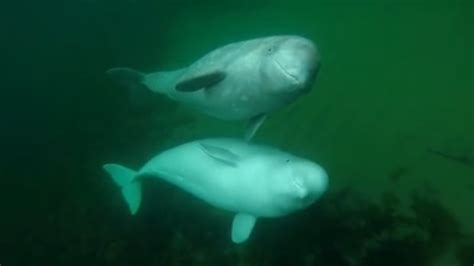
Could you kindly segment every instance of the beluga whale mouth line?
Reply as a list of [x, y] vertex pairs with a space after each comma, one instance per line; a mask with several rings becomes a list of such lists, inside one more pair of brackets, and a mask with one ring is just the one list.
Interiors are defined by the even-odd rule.
[[277, 61], [279, 60], [274, 59], [276, 60], [274, 60], [278, 67], [284, 74], [295, 82], [295, 83], [299, 84], [300, 82], [295, 76], [290, 73], [282, 66], [280, 62]]

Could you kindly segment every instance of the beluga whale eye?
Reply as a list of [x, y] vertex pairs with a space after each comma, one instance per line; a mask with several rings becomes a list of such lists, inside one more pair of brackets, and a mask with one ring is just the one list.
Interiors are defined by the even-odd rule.
[[266, 53], [269, 55], [274, 53], [276, 49], [275, 46], [272, 45], [272, 46], [267, 47], [266, 49]]

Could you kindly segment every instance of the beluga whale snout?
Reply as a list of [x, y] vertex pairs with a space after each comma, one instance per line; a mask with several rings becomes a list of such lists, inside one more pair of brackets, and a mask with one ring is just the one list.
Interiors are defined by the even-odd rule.
[[302, 95], [310, 91], [319, 70], [321, 57], [315, 44], [310, 40], [301, 36], [285, 35], [259, 38], [228, 44], [212, 51], [188, 66], [177, 70], [144, 73], [128, 68], [112, 68], [107, 71], [108, 75], [122, 85], [134, 90], [146, 90], [165, 95], [174, 100], [201, 113], [223, 120], [249, 120], [244, 139], [249, 140], [263, 123], [267, 115], [289, 104]]
[[324, 169], [317, 164], [309, 160], [295, 156], [270, 146], [258, 145], [241, 140], [220, 138], [199, 140], [183, 144], [160, 153], [147, 162], [140, 170], [135, 171], [116, 164], [105, 164], [103, 168], [121, 189], [124, 198], [132, 214], [137, 212], [141, 204], [142, 182], [143, 178], [151, 177], [161, 179], [178, 187], [215, 207], [236, 213], [232, 223], [231, 238], [234, 243], [241, 243], [247, 240], [251, 233], [258, 218], [262, 217], [273, 218], [283, 216], [308, 207], [319, 199], [327, 189], [328, 183], [328, 176]]
[[328, 182], [327, 172], [320, 166], [310, 161], [302, 160], [291, 167], [292, 171], [291, 175], [294, 179], [293, 185], [295, 189], [295, 193], [297, 197], [299, 197], [301, 204], [305, 207], [309, 206], [314, 201], [321, 196], [321, 192], [326, 190]]

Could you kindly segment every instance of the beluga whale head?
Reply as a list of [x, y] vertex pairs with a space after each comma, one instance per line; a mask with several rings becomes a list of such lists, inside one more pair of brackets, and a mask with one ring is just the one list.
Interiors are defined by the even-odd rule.
[[294, 211], [306, 208], [320, 198], [327, 189], [328, 183], [328, 176], [325, 170], [317, 164], [308, 160], [296, 157], [286, 157], [283, 161], [273, 167], [272, 179], [271, 180], [272, 184], [268, 186], [272, 191], [272, 200], [275, 207], [275, 216], [285, 215]]
[[300, 94], [309, 92], [317, 75], [320, 65], [320, 55], [318, 50], [314, 43], [308, 39], [298, 36], [275, 36], [267, 38], [262, 44], [261, 48], [262, 58], [260, 71], [263, 77], [270, 86], [267, 87], [274, 93], [287, 93]]

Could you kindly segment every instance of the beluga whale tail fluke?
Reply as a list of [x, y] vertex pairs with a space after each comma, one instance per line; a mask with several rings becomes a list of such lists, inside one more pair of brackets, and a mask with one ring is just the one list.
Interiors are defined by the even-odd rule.
[[119, 84], [125, 87], [136, 87], [140, 86], [144, 89], [148, 89], [147, 88], [143, 83], [146, 77], [147, 76], [143, 73], [138, 71], [130, 68], [113, 68], [106, 71], [106, 74], [113, 79]]
[[286, 35], [260, 38], [228, 44], [212, 51], [186, 67], [171, 71], [154, 72], [145, 74], [130, 68], [113, 68], [105, 72], [121, 86], [129, 87], [132, 91], [139, 90], [146, 90], [165, 95], [171, 99], [197, 111], [222, 120], [245, 120], [249, 121], [245, 136], [249, 141], [262, 124], [267, 115], [291, 103], [300, 96], [309, 92], [312, 88], [320, 66], [320, 54], [315, 44], [310, 40], [300, 36]]
[[103, 169], [111, 176], [113, 180], [121, 189], [122, 194], [129, 208], [130, 211], [134, 216], [140, 207], [142, 194], [141, 182], [138, 180], [136, 180], [137, 173], [134, 171], [123, 166], [116, 164], [103, 164]]
[[231, 235], [232, 241], [236, 243], [245, 242], [250, 236], [259, 217], [273, 218], [287, 215], [291, 213], [308, 207], [321, 197], [327, 189], [328, 179], [326, 172], [322, 167], [315, 163], [306, 159], [300, 158], [270, 146], [257, 145], [240, 139], [217, 138], [199, 140], [186, 143], [160, 153], [148, 161], [141, 169], [136, 172], [125, 167], [115, 164], [105, 164], [103, 167], [121, 189], [122, 194], [132, 214], [137, 213], [141, 200], [141, 179], [146, 178], [158, 178], [178, 187], [215, 207], [235, 213], [232, 224]]
[[166, 94], [166, 92], [169, 88], [174, 86], [174, 81], [176, 77], [182, 71], [155, 72], [147, 74], [131, 68], [121, 67], [116, 68], [112, 68], [106, 71], [106, 74], [120, 86], [127, 87], [132, 90], [136, 90], [149, 91], [157, 93], [161, 93]]
[[[106, 71], [106, 74], [119, 85], [128, 89], [129, 96], [129, 100], [132, 106], [139, 110], [144, 108], [142, 107], [151, 107], [155, 103], [151, 100], [154, 93], [150, 90], [146, 84], [147, 77], [148, 75], [139, 71], [135, 70], [131, 68], [121, 68], [113, 68]], [[166, 87], [168, 85], [162, 85]]]

